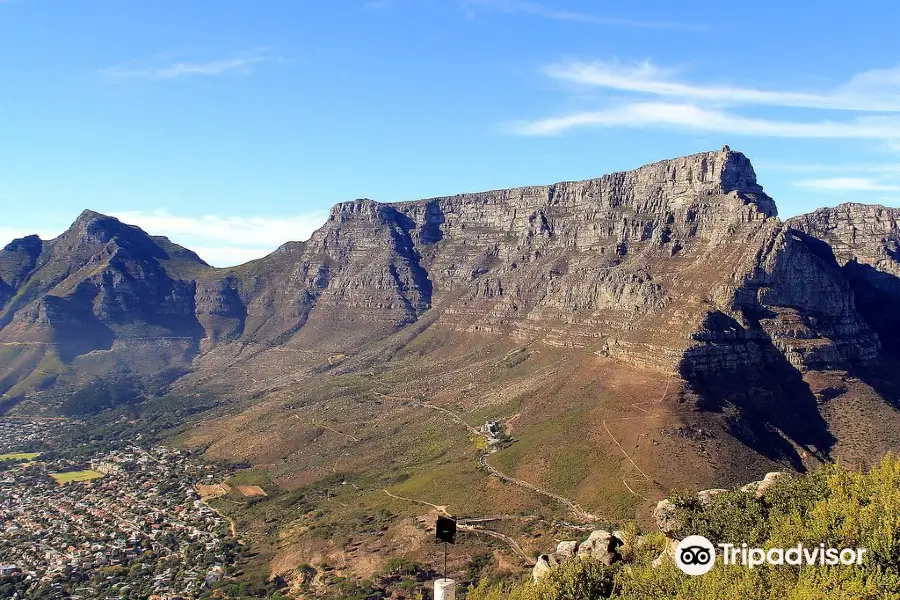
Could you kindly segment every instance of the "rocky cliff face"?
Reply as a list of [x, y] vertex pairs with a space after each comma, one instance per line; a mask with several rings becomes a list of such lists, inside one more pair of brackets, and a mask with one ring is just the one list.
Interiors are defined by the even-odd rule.
[[878, 335], [885, 347], [895, 354], [900, 352], [900, 314], [890, 308], [900, 300], [900, 210], [860, 204], [843, 204], [834, 208], [823, 208], [787, 221], [790, 227], [807, 235], [826, 261], [837, 265], [853, 290], [857, 308]]
[[508, 332], [520, 337], [546, 336], [551, 343], [581, 347], [633, 327], [630, 322], [642, 315], [659, 313], [671, 300], [665, 281], [673, 266], [687, 263], [710, 248], [728, 242], [729, 235], [754, 231], [765, 218], [776, 215], [774, 204], [757, 183], [751, 166], [743, 155], [724, 151], [657, 163], [631, 172], [614, 174], [595, 180], [457, 196], [393, 205], [416, 225], [412, 235], [436, 288], [448, 301], [443, 322], [464, 330]]
[[438, 327], [585, 349], [632, 363], [683, 374], [698, 374], [784, 362], [799, 370], [841, 367], [875, 360], [879, 353], [879, 336], [895, 331], [895, 317], [885, 316], [881, 300], [897, 294], [897, 216], [891, 210], [855, 205], [826, 210], [781, 224], [773, 200], [764, 193], [746, 156], [726, 149], [665, 161], [597, 179], [388, 204], [363, 199], [336, 205], [324, 226], [306, 242], [289, 242], [266, 258], [228, 270], [213, 270], [188, 250], [88, 210], [61, 237], [45, 243], [35, 237], [15, 241], [0, 252], [0, 342], [55, 345], [69, 361], [90, 351], [111, 351], [116, 344], [179, 340], [183, 361], [228, 344], [274, 346], [352, 354], [432, 313]]

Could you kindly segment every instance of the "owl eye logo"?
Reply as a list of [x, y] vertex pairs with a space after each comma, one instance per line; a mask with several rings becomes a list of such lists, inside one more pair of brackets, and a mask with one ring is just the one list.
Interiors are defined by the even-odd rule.
[[715, 550], [713, 545], [706, 537], [693, 535], [695, 536], [688, 536], [679, 543], [674, 554], [676, 565], [685, 573], [689, 575], [702, 575], [708, 572], [715, 564]]
[[681, 562], [687, 565], [704, 565], [708, 563], [712, 557], [710, 549], [700, 546], [689, 546], [691, 547], [682, 548], [680, 556]]

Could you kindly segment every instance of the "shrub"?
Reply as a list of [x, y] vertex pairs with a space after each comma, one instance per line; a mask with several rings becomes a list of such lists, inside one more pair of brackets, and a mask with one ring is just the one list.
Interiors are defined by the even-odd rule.
[[828, 547], [867, 548], [862, 566], [819, 566], [765, 565], [753, 569], [719, 564], [703, 577], [687, 577], [668, 560], [658, 567], [651, 566], [666, 542], [660, 533], [639, 536], [627, 526], [622, 562], [611, 568], [591, 560], [579, 559], [566, 563], [537, 584], [527, 582], [513, 587], [478, 585], [470, 591], [469, 600], [583, 600], [606, 597], [621, 600], [720, 600], [770, 599], [805, 600], [824, 599], [858, 600], [879, 599], [900, 600], [900, 460], [889, 455], [867, 473], [830, 465], [812, 474], [781, 479], [761, 498], [737, 491], [717, 495], [705, 506], [692, 496], [678, 495], [674, 499], [682, 525], [677, 535], [699, 534], [718, 541], [755, 546], [789, 548], [801, 543], [808, 548], [823, 543]]

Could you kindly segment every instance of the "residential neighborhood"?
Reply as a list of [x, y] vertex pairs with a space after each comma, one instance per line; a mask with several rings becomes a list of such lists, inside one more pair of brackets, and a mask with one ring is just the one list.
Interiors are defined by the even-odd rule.
[[161, 446], [142, 448], [136, 445], [99, 453], [84, 462], [27, 451], [50, 425], [45, 423], [0, 421], [0, 597], [23, 598], [195, 598], [224, 577], [238, 547], [228, 522], [202, 501], [195, 487], [218, 477], [214, 467], [195, 460], [179, 451]]

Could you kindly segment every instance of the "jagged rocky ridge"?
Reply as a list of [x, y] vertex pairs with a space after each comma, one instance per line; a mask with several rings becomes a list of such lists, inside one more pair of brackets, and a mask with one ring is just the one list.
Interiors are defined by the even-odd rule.
[[479, 335], [500, 335], [586, 350], [696, 379], [715, 372], [780, 365], [790, 369], [852, 368], [878, 360], [882, 345], [893, 351], [900, 321], [884, 303], [898, 297], [897, 210], [846, 204], [781, 223], [773, 200], [764, 193], [746, 156], [727, 149], [664, 161], [597, 179], [388, 204], [363, 199], [339, 204], [308, 242], [289, 242], [268, 257], [230, 269], [212, 269], [191, 251], [110, 218], [86, 210], [63, 236], [46, 242], [33, 236], [12, 242], [0, 252], [0, 343], [16, 349], [0, 377], [0, 392], [19, 392], [49, 384], [39, 372], [51, 348], [69, 365], [142, 364], [149, 370], [165, 364], [189, 368], [198, 356], [227, 345], [308, 348], [351, 355], [427, 316], [438, 326]]

